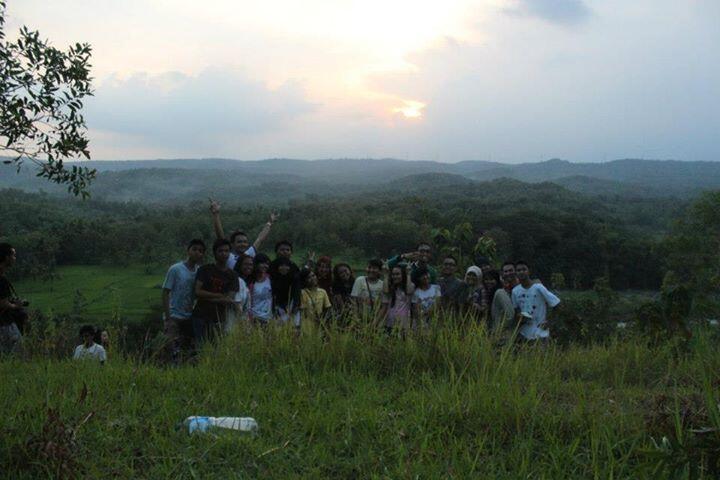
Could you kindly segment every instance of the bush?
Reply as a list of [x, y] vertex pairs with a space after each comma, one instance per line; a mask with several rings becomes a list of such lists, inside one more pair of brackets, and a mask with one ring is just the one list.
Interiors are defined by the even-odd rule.
[[614, 309], [618, 301], [618, 294], [610, 289], [608, 280], [605, 276], [597, 279], [592, 293], [584, 294], [576, 298], [564, 299], [551, 318], [550, 324], [552, 337], [564, 346], [573, 343], [580, 343], [585, 344], [606, 342], [617, 330], [618, 322], [623, 318]]

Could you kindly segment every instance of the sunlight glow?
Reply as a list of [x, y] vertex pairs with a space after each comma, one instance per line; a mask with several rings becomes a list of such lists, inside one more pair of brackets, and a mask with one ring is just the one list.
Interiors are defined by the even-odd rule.
[[408, 119], [418, 119], [422, 118], [423, 114], [423, 110], [426, 106], [426, 104], [422, 102], [416, 101], [404, 101], [404, 105], [393, 109], [393, 113], [398, 113]]

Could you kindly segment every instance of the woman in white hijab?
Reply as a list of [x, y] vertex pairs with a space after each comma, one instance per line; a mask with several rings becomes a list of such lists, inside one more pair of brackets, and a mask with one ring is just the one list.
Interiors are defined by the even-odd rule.
[[478, 290], [484, 289], [482, 281], [482, 270], [477, 266], [473, 265], [467, 269], [464, 278], [464, 286], [458, 296], [460, 307], [463, 316], [468, 316], [475, 321], [480, 319], [480, 312], [476, 306], [474, 299], [482, 292], [478, 292]]
[[482, 271], [479, 266], [471, 265], [466, 271], [465, 275], [464, 280], [467, 285], [471, 285], [476, 287], [480, 285], [482, 280]]

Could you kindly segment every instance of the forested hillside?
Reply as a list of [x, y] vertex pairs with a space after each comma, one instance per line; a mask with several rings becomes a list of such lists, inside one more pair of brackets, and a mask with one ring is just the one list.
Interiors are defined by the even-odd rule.
[[[608, 275], [615, 288], [656, 288], [660, 283], [662, 260], [657, 250], [658, 241], [673, 219], [681, 214], [684, 204], [675, 200], [624, 199], [618, 200], [587, 197], [550, 183], [531, 184], [505, 179], [481, 183], [462, 181], [433, 182], [432, 177], [420, 176], [393, 182], [385, 188], [363, 193], [319, 196], [308, 195], [287, 201], [250, 202], [242, 197], [228, 196], [223, 205], [223, 219], [228, 229], [241, 228], [254, 235], [265, 221], [271, 208], [278, 207], [281, 215], [264, 250], [271, 251], [273, 242], [283, 238], [291, 239], [301, 249], [311, 248], [318, 252], [360, 259], [388, 255], [413, 248], [419, 240], [432, 239], [434, 230], [444, 228], [453, 233], [460, 225], [470, 234], [457, 234], [454, 242], [465, 252], [470, 252], [479, 232], [485, 232], [497, 241], [498, 258], [523, 258], [532, 262], [538, 275], [548, 280], [553, 273], [562, 273], [570, 286], [589, 287], [598, 276]], [[60, 264], [126, 264], [137, 261], [163, 266], [180, 257], [186, 242], [193, 237], [213, 239], [206, 192], [201, 195], [188, 194], [183, 204], [164, 206], [142, 202], [108, 202], [96, 198], [86, 201], [4, 189], [0, 194], [0, 235], [18, 245], [21, 252], [18, 273], [41, 275]]]
[[137, 261], [162, 267], [182, 255], [182, 247], [189, 238], [213, 239], [207, 198], [219, 199], [228, 231], [239, 227], [254, 235], [273, 209], [281, 212], [281, 221], [277, 223], [265, 248], [269, 252], [273, 242], [286, 237], [304, 249], [360, 260], [410, 249], [420, 240], [431, 239], [444, 228], [451, 238], [436, 242], [439, 249], [452, 244], [467, 255], [480, 232], [487, 232], [497, 242], [498, 258], [523, 258], [533, 263], [537, 275], [547, 279], [560, 272], [569, 286], [590, 287], [599, 276], [607, 276], [614, 288], [658, 288], [666, 259], [658, 247], [675, 220], [681, 219], [688, 204], [706, 187], [720, 187], [720, 164], [704, 162], [667, 162], [627, 160], [597, 164], [577, 164], [556, 160], [534, 164], [507, 165], [485, 162], [436, 163], [393, 160], [328, 160], [312, 161], [277, 159], [253, 162], [226, 160], [163, 160], [147, 162], [87, 162], [101, 171], [92, 187], [92, 199], [83, 201], [70, 197], [62, 188], [34, 178], [29, 170], [2, 169], [0, 185], [16, 187], [0, 192], [0, 236], [17, 243], [23, 252], [17, 274], [42, 275], [63, 264], [128, 264]]

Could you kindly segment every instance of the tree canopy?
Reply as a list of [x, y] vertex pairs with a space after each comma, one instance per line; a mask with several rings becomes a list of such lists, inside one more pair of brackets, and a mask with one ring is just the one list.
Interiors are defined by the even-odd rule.
[[25, 161], [31, 161], [37, 168], [37, 176], [59, 184], [67, 185], [68, 191], [76, 195], [89, 196], [88, 186], [95, 176], [95, 170], [75, 165], [69, 167], [64, 162], [69, 159], [90, 158], [85, 121], [82, 112], [84, 98], [92, 94], [90, 68], [91, 47], [87, 44], [76, 44], [63, 51], [52, 46], [48, 41], [41, 38], [39, 33], [22, 26], [16, 41], [6, 40], [5, 26], [6, 0], [0, 0], [0, 153], [10, 155], [2, 161], [6, 164], [15, 164], [20, 171]]

